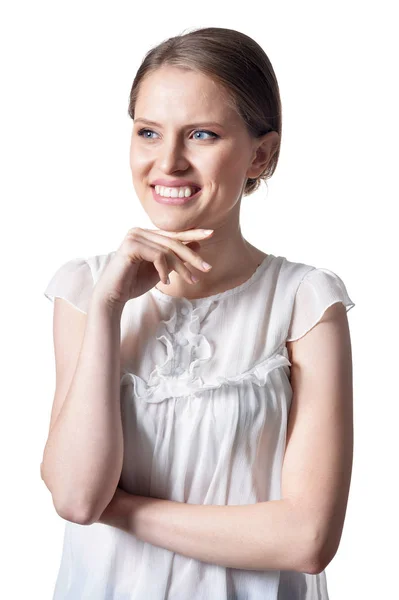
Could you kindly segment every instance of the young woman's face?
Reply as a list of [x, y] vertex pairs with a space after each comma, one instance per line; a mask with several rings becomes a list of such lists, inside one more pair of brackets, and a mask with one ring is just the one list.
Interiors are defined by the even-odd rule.
[[[163, 67], [143, 79], [136, 104], [130, 151], [130, 163], [135, 191], [150, 219], [158, 228], [173, 231], [202, 227], [213, 228], [228, 221], [237, 210], [232, 210], [242, 196], [246, 178], [257, 176], [250, 173], [251, 162], [255, 155], [253, 141], [249, 135], [241, 118], [228, 104], [223, 88], [204, 75], [167, 66]], [[181, 205], [168, 205], [159, 203], [154, 199], [152, 185], [156, 179], [179, 180], [186, 179], [200, 187], [201, 191], [193, 200]]]

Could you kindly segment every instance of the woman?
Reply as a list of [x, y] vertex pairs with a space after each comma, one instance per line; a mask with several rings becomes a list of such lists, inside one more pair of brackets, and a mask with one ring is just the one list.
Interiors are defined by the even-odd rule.
[[354, 306], [340, 277], [331, 271], [262, 252], [241, 236], [240, 203], [272, 175], [277, 165], [281, 139], [281, 105], [277, 81], [270, 61], [257, 43], [239, 31], [205, 27], [167, 40], [146, 54], [132, 85], [128, 112], [133, 120], [130, 159], [134, 187], [140, 202], [157, 229], [130, 228], [116, 252], [65, 262], [51, 279], [44, 294], [54, 302], [54, 342], [56, 361], [56, 390], [41, 472], [59, 515], [67, 521], [62, 558], [53, 599], [150, 600], [328, 600], [325, 568], [337, 551], [345, 517], [352, 466], [352, 363], [347, 311]]

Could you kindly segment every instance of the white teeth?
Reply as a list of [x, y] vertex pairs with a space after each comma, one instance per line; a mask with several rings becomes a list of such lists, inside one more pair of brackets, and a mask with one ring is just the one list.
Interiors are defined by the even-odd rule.
[[186, 197], [186, 198], [195, 193], [196, 189], [185, 186], [187, 187], [165, 187], [160, 185], [156, 185], [155, 188], [156, 193], [162, 196], [167, 197], [178, 198], [176, 197], [182, 198]]

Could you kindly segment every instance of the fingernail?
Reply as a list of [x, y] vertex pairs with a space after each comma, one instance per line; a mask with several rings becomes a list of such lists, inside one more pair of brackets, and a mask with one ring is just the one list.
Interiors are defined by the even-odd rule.
[[208, 269], [212, 268], [212, 266], [204, 261], [203, 260], [202, 264], [204, 268]]
[[215, 230], [209, 229], [210, 230], [204, 229], [200, 230], [205, 234], [207, 235], [213, 232]]

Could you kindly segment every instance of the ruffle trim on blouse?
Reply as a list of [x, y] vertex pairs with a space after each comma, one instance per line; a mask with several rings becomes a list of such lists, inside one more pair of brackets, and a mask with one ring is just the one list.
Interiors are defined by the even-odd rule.
[[[201, 388], [204, 384], [199, 372], [200, 364], [211, 359], [213, 353], [211, 345], [205, 336], [200, 331], [200, 317], [201, 307], [194, 308], [189, 300], [182, 298], [180, 303], [173, 304], [171, 317], [160, 322], [156, 339], [165, 345], [166, 351], [166, 358], [163, 364], [156, 365], [151, 373], [147, 382], [137, 375], [129, 372], [125, 373], [121, 381], [121, 386], [125, 381], [125, 377], [134, 379], [135, 395], [139, 398], [148, 402], [159, 402], [170, 397], [184, 395]], [[184, 315], [191, 313], [186, 319]]]
[[[245, 381], [260, 386], [265, 385], [268, 374], [274, 368], [291, 365], [287, 357], [282, 354], [285, 344], [281, 346], [271, 355], [246, 371], [233, 376], [224, 377], [220, 375], [210, 381], [204, 381], [202, 376], [204, 372], [203, 365], [211, 360], [214, 354], [214, 349], [212, 345], [201, 331], [201, 323], [208, 314], [219, 306], [219, 298], [215, 297], [208, 303], [194, 303], [185, 297], [172, 299], [167, 306], [171, 312], [167, 319], [160, 320], [155, 337], [157, 341], [165, 347], [165, 358], [163, 362], [159, 361], [152, 370], [147, 381], [135, 373], [125, 369], [120, 382], [121, 385], [134, 384], [134, 395], [141, 400], [151, 403], [158, 403], [172, 397], [189, 396], [196, 396], [206, 391], [219, 389], [223, 385], [233, 386], [242, 385]], [[159, 352], [154, 353], [159, 357]]]
[[277, 352], [263, 360], [248, 370], [237, 375], [228, 377], [218, 376], [213, 383], [205, 383], [199, 375], [194, 376], [194, 370], [178, 374], [169, 374], [161, 373], [161, 369], [156, 368], [152, 373], [148, 383], [136, 374], [125, 372], [121, 380], [121, 385], [129, 385], [130, 381], [134, 383], [134, 394], [138, 399], [151, 403], [158, 403], [172, 397], [187, 396], [197, 396], [210, 390], [214, 391], [225, 385], [230, 386], [238, 386], [249, 383], [264, 387], [270, 372], [279, 367], [290, 367], [291, 363], [284, 354]]

